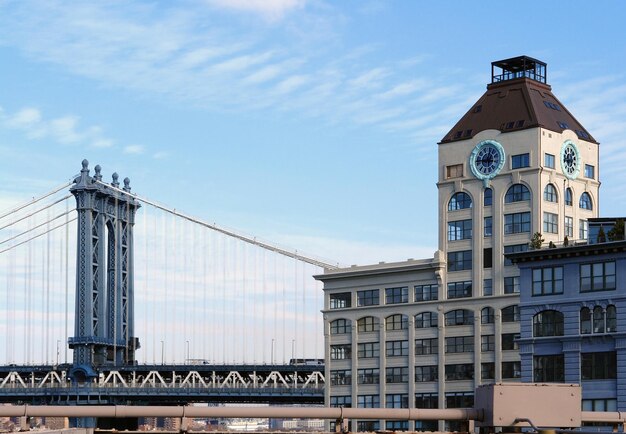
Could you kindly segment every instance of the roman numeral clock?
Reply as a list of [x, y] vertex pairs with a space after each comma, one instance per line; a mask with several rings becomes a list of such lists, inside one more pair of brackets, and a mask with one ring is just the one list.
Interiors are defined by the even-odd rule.
[[505, 159], [505, 155], [504, 150], [501, 144], [493, 140], [486, 140], [477, 144], [470, 155], [470, 167], [473, 174], [479, 179], [483, 180], [485, 187], [489, 184], [489, 180], [493, 178], [500, 172], [504, 165]]

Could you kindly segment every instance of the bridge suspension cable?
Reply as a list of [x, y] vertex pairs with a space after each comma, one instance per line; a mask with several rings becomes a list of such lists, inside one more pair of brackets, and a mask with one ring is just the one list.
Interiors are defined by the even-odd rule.
[[[55, 187], [54, 189], [18, 206], [5, 212], [0, 215], [0, 220], [8, 216], [13, 215], [17, 212], [46, 198], [51, 196], [68, 187], [73, 184], [73, 180], [60, 186]], [[64, 199], [71, 196], [72, 195], [67, 195]]]

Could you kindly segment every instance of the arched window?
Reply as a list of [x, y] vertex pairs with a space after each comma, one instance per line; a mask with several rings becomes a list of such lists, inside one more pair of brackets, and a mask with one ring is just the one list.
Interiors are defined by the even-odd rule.
[[606, 309], [606, 331], [607, 333], [611, 333], [616, 332], [617, 326], [616, 311], [616, 307], [613, 305], [609, 305]]
[[538, 313], [533, 317], [533, 336], [537, 337], [556, 336], [563, 336], [564, 332], [564, 320], [563, 315], [561, 312], [553, 310], [546, 310]]
[[481, 323], [484, 324], [490, 324], [494, 323], [495, 313], [494, 314], [494, 309], [491, 307], [486, 307], [481, 310]]
[[448, 326], [465, 325], [469, 325], [473, 324], [474, 315], [472, 311], [464, 309], [459, 309], [450, 311], [445, 314], [445, 325]]
[[365, 316], [367, 317], [360, 318], [357, 322], [357, 328], [359, 332], [375, 332], [379, 330], [379, 318], [371, 316]]
[[544, 190], [544, 200], [547, 201], [556, 203], [558, 200], [556, 188], [551, 184], [547, 184]]
[[387, 331], [398, 330], [404, 330], [408, 328], [408, 318], [406, 315], [396, 314], [390, 316], [386, 318], [385, 323], [385, 327]]
[[591, 312], [589, 308], [587, 307], [583, 307], [580, 312], [580, 333], [583, 334], [590, 334], [592, 330], [591, 323]]
[[593, 308], [593, 333], [604, 333], [605, 327], [604, 320], [605, 322], [603, 309], [600, 305]]
[[415, 329], [422, 328], [437, 327], [438, 323], [437, 318], [437, 312], [424, 312], [414, 316], [415, 324]]
[[472, 207], [472, 201], [470, 197], [467, 193], [463, 192], [456, 192], [451, 198], [449, 203], [448, 210], [451, 211], [465, 209]]
[[330, 324], [330, 333], [331, 335], [340, 334], [350, 333], [351, 324], [350, 320], [344, 319], [339, 319], [332, 321]]
[[513, 305], [503, 308], [501, 311], [502, 322], [519, 322], [520, 320], [519, 308], [517, 305]]
[[493, 192], [491, 188], [486, 188], [484, 191], [484, 206], [491, 206], [492, 204], [492, 202]]
[[570, 206], [572, 206], [573, 202], [573, 196], [571, 188], [567, 187], [565, 191], [565, 205]]
[[592, 210], [593, 208], [591, 199], [590, 195], [586, 192], [583, 192], [580, 198], [579, 205], [580, 209]]
[[505, 203], [510, 203], [524, 201], [530, 201], [530, 191], [525, 185], [521, 184], [513, 184], [507, 191], [505, 198]]

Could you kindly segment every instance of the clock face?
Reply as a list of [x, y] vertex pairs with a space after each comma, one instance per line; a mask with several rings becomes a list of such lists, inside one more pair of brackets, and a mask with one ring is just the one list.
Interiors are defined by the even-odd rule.
[[578, 149], [574, 142], [568, 140], [563, 143], [561, 150], [561, 166], [564, 174], [568, 178], [573, 180], [578, 176], [580, 168], [580, 157]]
[[490, 179], [496, 176], [503, 167], [505, 158], [503, 148], [498, 142], [491, 140], [488, 140], [481, 142], [475, 147], [470, 156], [470, 166], [473, 173], [478, 179]]

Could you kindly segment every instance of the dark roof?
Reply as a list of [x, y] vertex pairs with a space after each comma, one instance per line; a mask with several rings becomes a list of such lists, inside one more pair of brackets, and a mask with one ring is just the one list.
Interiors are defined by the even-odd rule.
[[515, 263], [567, 258], [569, 257], [592, 256], [602, 254], [624, 252], [626, 251], [626, 241], [615, 241], [609, 242], [577, 245], [565, 247], [551, 248], [544, 248], [522, 252], [505, 254], [506, 257]]
[[505, 80], [489, 84], [484, 94], [443, 138], [440, 143], [445, 143], [467, 139], [486, 129], [494, 129], [506, 132], [538, 127], [561, 133], [564, 129], [569, 129], [575, 132], [579, 138], [592, 142], [598, 143], [562, 104], [551, 91], [551, 86], [529, 78], [522, 77], [509, 80]]

